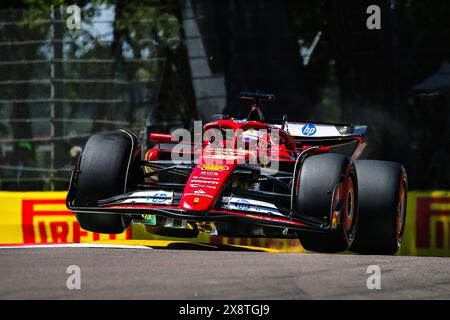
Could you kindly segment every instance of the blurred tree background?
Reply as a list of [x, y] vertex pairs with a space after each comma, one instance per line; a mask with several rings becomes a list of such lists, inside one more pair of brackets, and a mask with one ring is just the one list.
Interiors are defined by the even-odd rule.
[[[69, 1], [45, 0], [3, 1], [0, 5], [0, 115], [3, 120], [0, 124], [2, 168], [18, 164], [13, 154], [30, 160], [21, 167], [36, 167], [51, 170], [25, 172], [33, 184], [20, 186], [24, 189], [63, 189], [67, 183], [69, 151], [76, 145], [82, 146], [89, 133], [115, 130], [122, 126], [130, 127], [144, 137], [149, 129], [168, 131], [177, 126], [190, 127], [194, 119], [206, 120], [217, 111], [245, 116], [248, 108], [238, 100], [239, 91], [256, 89], [277, 94], [277, 102], [264, 108], [267, 117], [281, 117], [285, 112], [291, 120], [369, 124], [368, 148], [364, 157], [403, 162], [409, 171], [410, 187], [414, 189], [450, 189], [450, 171], [447, 164], [450, 154], [450, 70], [445, 67], [450, 58], [449, 28], [450, 2], [443, 0], [424, 1], [378, 0], [368, 1], [334, 0], [216, 0]], [[68, 32], [65, 25], [66, 7], [76, 3], [82, 10], [82, 29]], [[370, 30], [366, 27], [367, 7], [375, 4], [381, 8], [381, 30]], [[17, 189], [17, 171], [3, 169], [2, 189]], [[40, 23], [50, 18], [50, 7], [60, 8], [60, 22]], [[59, 121], [39, 123], [36, 119], [48, 119], [52, 109]], [[55, 164], [49, 167], [51, 153], [47, 150], [54, 150]], [[34, 183], [50, 176], [53, 180], [48, 183]], [[109, 27], [99, 27], [100, 20], [107, 20]], [[58, 31], [63, 35], [58, 43]]]
[[[148, 123], [164, 124], [169, 121], [175, 121], [183, 126], [189, 126], [196, 115], [186, 50], [182, 43], [182, 34], [178, 1], [96, 1], [23, 0], [0, 3], [0, 67], [1, 159], [0, 177], [2, 189], [17, 190], [67, 189], [71, 169], [81, 148], [92, 133], [115, 131], [122, 127], [130, 128], [144, 138]], [[81, 10], [81, 28], [70, 30], [65, 23], [70, 16], [66, 9], [75, 3]]]

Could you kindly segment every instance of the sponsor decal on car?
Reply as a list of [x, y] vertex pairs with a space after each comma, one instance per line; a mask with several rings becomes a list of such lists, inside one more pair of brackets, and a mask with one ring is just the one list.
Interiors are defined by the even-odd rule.
[[225, 204], [222, 208], [227, 209], [253, 212], [285, 216], [279, 212], [277, 208], [274, 204], [262, 201], [257, 200], [240, 198], [234, 197], [224, 197], [221, 201]]
[[201, 171], [200, 174], [205, 175], [214, 176], [218, 176], [218, 172], [210, 171]]
[[229, 170], [229, 167], [225, 165], [215, 164], [203, 164], [198, 166], [200, 169], [208, 171], [224, 171]]
[[238, 199], [235, 204], [235, 207], [239, 210], [247, 211], [250, 207], [250, 205], [248, 201], [244, 199]]
[[[242, 155], [239, 155], [239, 151], [234, 149], [222, 149], [216, 150], [218, 149], [213, 149], [211, 150], [205, 150], [206, 154], [204, 154], [203, 158], [206, 159], [211, 159], [232, 160], [236, 160], [242, 157]], [[212, 165], [218, 165], [213, 163]]]
[[[151, 200], [152, 203], [157, 204], [171, 204], [172, 200], [169, 194], [165, 193], [156, 193]], [[171, 203], [168, 203], [169, 202]]]
[[198, 179], [207, 180], [211, 180], [220, 181], [220, 178], [216, 177], [211, 177], [207, 176], [209, 177], [199, 176], [192, 176], [192, 179]]
[[202, 180], [192, 179], [191, 182], [195, 182], [203, 184], [216, 184], [216, 185], [220, 183], [216, 181], [208, 181]]
[[204, 190], [200, 189], [199, 190], [195, 190], [194, 193], [199, 194], [205, 194], [206, 192]]
[[315, 125], [311, 124], [307, 124], [303, 126], [302, 130], [301, 130], [303, 135], [308, 136], [313, 136], [317, 131], [317, 129]]
[[131, 203], [138, 204], [136, 203], [147, 204], [163, 204], [168, 205], [172, 204], [173, 196], [173, 192], [165, 192], [161, 190], [155, 191], [142, 191], [134, 192], [130, 194], [130, 198], [124, 200], [119, 203], [126, 203], [130, 204]]
[[206, 185], [198, 184], [190, 183], [190, 185], [189, 183], [190, 187], [195, 188], [200, 188], [198, 187], [204, 188], [215, 189], [218, 187], [214, 186]]
[[240, 159], [240, 156], [236, 155], [218, 154], [212, 154], [210, 155], [206, 155], [202, 158], [207, 159], [214, 159], [231, 160], [236, 160]]
[[[305, 136], [310, 137], [308, 136], [321, 137], [338, 137], [342, 136], [341, 132], [337, 129], [335, 125], [305, 123], [304, 123], [287, 122], [287, 129], [290, 135], [295, 137], [296, 136]], [[275, 127], [281, 129], [281, 125], [275, 125]]]
[[202, 197], [213, 198], [213, 196], [206, 194], [198, 194], [194, 192], [195, 193], [186, 193], [182, 195], [185, 196], [189, 196]]

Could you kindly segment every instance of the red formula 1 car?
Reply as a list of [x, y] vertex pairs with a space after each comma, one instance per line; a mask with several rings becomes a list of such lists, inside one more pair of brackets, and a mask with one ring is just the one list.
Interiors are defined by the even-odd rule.
[[79, 162], [73, 172], [66, 206], [74, 212], [81, 226], [87, 230], [103, 233], [121, 233], [132, 223], [144, 223], [148, 231], [156, 234], [180, 237], [196, 237], [200, 231], [209, 233], [213, 236], [299, 238], [303, 247], [308, 250], [322, 252], [338, 252], [347, 250], [369, 254], [395, 254], [401, 245], [405, 223], [407, 188], [407, 175], [402, 165], [392, 162], [369, 160], [357, 160], [366, 145], [364, 138], [368, 126], [291, 122], [285, 117], [278, 121], [265, 121], [259, 107], [260, 101], [276, 99], [272, 94], [256, 93], [241, 93], [241, 98], [253, 100], [252, 110], [246, 119], [238, 120], [224, 116], [219, 120], [205, 124], [199, 138], [191, 142], [185, 138], [180, 142], [176, 134], [150, 133], [150, 139], [156, 145], [141, 157], [141, 144], [136, 135], [126, 129], [114, 134], [97, 134], [89, 138]]

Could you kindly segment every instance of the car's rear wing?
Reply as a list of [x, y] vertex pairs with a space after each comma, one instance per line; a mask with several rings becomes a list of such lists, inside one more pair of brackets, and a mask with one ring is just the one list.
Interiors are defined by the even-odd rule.
[[283, 130], [293, 137], [293, 143], [301, 146], [305, 145], [322, 146], [334, 148], [338, 148], [346, 145], [350, 145], [350, 150], [344, 153], [349, 153], [353, 159], [358, 159], [365, 148], [366, 144], [363, 137], [367, 134], [368, 126], [364, 125], [341, 124], [319, 123], [296, 122], [282, 121], [271, 121], [271, 125], [275, 127]]
[[320, 123], [294, 122], [288, 122], [270, 123], [276, 127], [284, 130], [288, 133], [295, 138], [302, 139], [314, 139], [333, 138], [356, 137], [363, 137], [367, 132], [369, 126], [363, 125], [340, 124]]

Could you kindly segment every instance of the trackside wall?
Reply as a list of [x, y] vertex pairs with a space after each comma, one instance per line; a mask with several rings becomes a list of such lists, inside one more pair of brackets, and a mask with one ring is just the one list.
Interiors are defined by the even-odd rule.
[[[152, 235], [146, 232], [144, 227], [140, 225], [133, 225], [120, 235], [103, 235], [86, 231], [81, 229], [73, 214], [65, 208], [65, 192], [0, 192], [0, 245], [16, 244], [69, 243], [77, 243], [110, 240], [122, 240], [133, 239], [152, 240], [171, 239]], [[408, 255], [450, 256], [450, 191], [410, 191], [408, 195], [408, 204], [405, 235], [403, 245], [399, 254]], [[208, 243], [267, 247], [287, 252], [303, 252], [302, 248], [297, 240], [231, 238], [223, 237], [213, 237], [203, 234], [197, 238], [190, 240]]]

